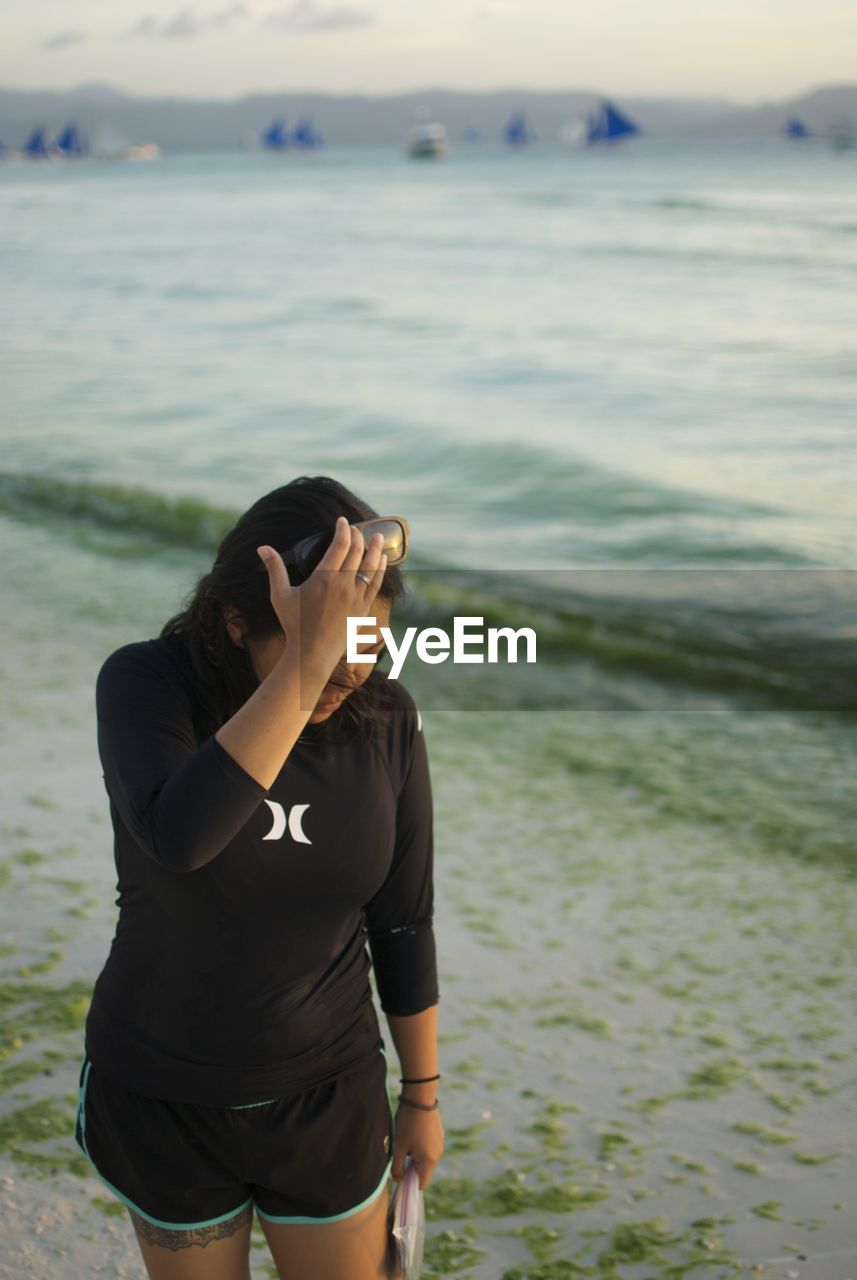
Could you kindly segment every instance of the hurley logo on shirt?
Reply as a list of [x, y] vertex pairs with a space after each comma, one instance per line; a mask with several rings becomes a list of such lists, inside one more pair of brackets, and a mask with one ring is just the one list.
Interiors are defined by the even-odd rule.
[[292, 838], [297, 842], [311, 844], [312, 842], [303, 830], [301, 825], [304, 812], [309, 808], [309, 804], [293, 804], [287, 812], [281, 804], [266, 799], [264, 802], [272, 812], [273, 822], [270, 831], [262, 838], [267, 841], [281, 839], [287, 830]]

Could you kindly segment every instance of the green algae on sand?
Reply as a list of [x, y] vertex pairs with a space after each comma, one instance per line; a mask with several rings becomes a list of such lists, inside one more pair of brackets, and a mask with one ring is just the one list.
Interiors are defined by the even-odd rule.
[[779, 1211], [782, 1207], [782, 1202], [777, 1200], [770, 1200], [750, 1207], [750, 1211], [757, 1216], [769, 1219], [775, 1221], [782, 1221], [782, 1216]]
[[126, 1205], [121, 1201], [100, 1196], [92, 1196], [90, 1203], [106, 1216], [111, 1217], [124, 1217], [128, 1211]]
[[775, 1145], [787, 1144], [795, 1140], [795, 1135], [779, 1130], [754, 1122], [734, 1122], [731, 1127], [733, 1131], [755, 1137], [762, 1142]]
[[747, 1075], [748, 1068], [741, 1060], [733, 1056], [727, 1056], [707, 1063], [693, 1071], [689, 1078], [686, 1096], [695, 1098], [712, 1096], [729, 1090], [741, 1079]]
[[427, 1277], [436, 1277], [441, 1280], [450, 1275], [470, 1269], [479, 1262], [485, 1253], [474, 1244], [479, 1234], [474, 1226], [470, 1225], [458, 1231], [446, 1229], [427, 1235], [425, 1240], [424, 1259], [424, 1269]]
[[[4, 1038], [11, 1040], [32, 1039], [39, 1035], [51, 1032], [77, 1031], [83, 1027], [91, 998], [92, 983], [88, 981], [74, 980], [59, 987], [25, 979], [0, 983], [0, 1014]], [[10, 1055], [11, 1047], [7, 1053], [0, 1053], [0, 1062]], [[9, 1025], [14, 1015], [14, 1032]]]
[[47, 1050], [39, 1056], [28, 1058], [0, 1067], [0, 1094], [4, 1094], [8, 1091], [26, 1082], [39, 1074], [53, 1075], [60, 1064], [66, 1061], [68, 1054], [53, 1050]]
[[78, 1094], [72, 1093], [60, 1098], [51, 1097], [32, 1102], [5, 1114], [0, 1120], [0, 1151], [26, 1167], [36, 1176], [51, 1176], [61, 1169], [81, 1176], [89, 1172], [89, 1163], [71, 1142]]
[[823, 1164], [840, 1157], [842, 1153], [838, 1152], [832, 1152], [824, 1154], [816, 1154], [797, 1151], [791, 1153], [792, 1160], [803, 1165], [813, 1166]]
[[551, 1257], [562, 1238], [561, 1232], [555, 1227], [548, 1227], [541, 1223], [528, 1223], [514, 1229], [511, 1234], [516, 1237], [522, 1238], [536, 1261], [543, 1262], [550, 1261]]
[[592, 1269], [577, 1263], [570, 1259], [558, 1259], [552, 1261], [540, 1262], [534, 1265], [527, 1265], [520, 1267], [515, 1267], [502, 1273], [501, 1280], [576, 1280], [581, 1276], [589, 1276], [593, 1274]]

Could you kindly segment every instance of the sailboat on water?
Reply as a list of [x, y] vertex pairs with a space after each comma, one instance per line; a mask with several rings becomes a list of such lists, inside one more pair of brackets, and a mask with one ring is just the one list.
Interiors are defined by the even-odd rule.
[[262, 145], [268, 149], [277, 151], [286, 149], [289, 144], [288, 132], [285, 120], [281, 118], [275, 118], [261, 134], [260, 138]]
[[273, 119], [266, 129], [259, 135], [262, 146], [269, 150], [280, 152], [289, 149], [306, 151], [319, 149], [322, 144], [322, 137], [315, 129], [311, 120], [307, 116], [300, 119], [292, 133], [288, 130], [285, 118], [279, 117]]
[[642, 127], [619, 110], [613, 102], [603, 99], [582, 118], [568, 123], [560, 131], [560, 139], [568, 145], [588, 146], [604, 144], [613, 144], [643, 133]]
[[613, 143], [628, 137], [642, 133], [640, 126], [622, 113], [611, 101], [604, 100], [587, 116], [585, 141], [589, 145], [604, 143]]
[[87, 137], [76, 124], [68, 124], [58, 137], [54, 145], [57, 153], [64, 157], [81, 157], [88, 153], [89, 145]]
[[21, 155], [29, 159], [42, 159], [49, 158], [53, 151], [48, 140], [46, 128], [38, 127], [33, 131], [22, 149]]
[[802, 140], [812, 137], [811, 131], [803, 120], [798, 117], [794, 116], [789, 118], [783, 128], [783, 132], [787, 138], [794, 140]]
[[526, 146], [534, 140], [534, 133], [529, 124], [525, 113], [521, 111], [512, 114], [505, 126], [503, 132], [503, 138], [507, 145], [515, 147]]
[[89, 142], [85, 133], [75, 124], [67, 124], [55, 140], [51, 141], [47, 131], [44, 127], [38, 127], [33, 130], [20, 152], [16, 154], [27, 159], [58, 159], [79, 158], [89, 153]]
[[96, 161], [135, 160], [152, 160], [160, 154], [159, 145], [153, 142], [133, 144], [111, 125], [100, 122], [93, 126], [91, 133], [87, 133], [74, 123], [67, 124], [53, 142], [44, 127], [34, 129], [21, 151], [10, 151], [11, 158], [63, 160], [89, 157]]
[[322, 137], [314, 127], [312, 120], [308, 117], [303, 117], [298, 122], [291, 136], [291, 144], [300, 150], [318, 150], [322, 145]]

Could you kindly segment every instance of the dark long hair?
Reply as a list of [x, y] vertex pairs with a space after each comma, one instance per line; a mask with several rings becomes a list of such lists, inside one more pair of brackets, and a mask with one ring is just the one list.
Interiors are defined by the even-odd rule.
[[[270, 601], [268, 576], [255, 550], [266, 543], [283, 552], [310, 534], [321, 533], [332, 539], [337, 516], [344, 515], [353, 524], [380, 514], [346, 487], [330, 477], [303, 475], [263, 496], [246, 511], [224, 537], [211, 570], [200, 578], [181, 611], [165, 623], [159, 638], [168, 643], [183, 645], [194, 675], [203, 715], [202, 732], [212, 733], [241, 707], [259, 685], [247, 648], [237, 646], [228, 635], [226, 623], [227, 610], [234, 609], [245, 625], [245, 636], [260, 641], [283, 632]], [[330, 682], [354, 690], [327, 721], [305, 727], [312, 737], [323, 739], [373, 735], [387, 722], [392, 704], [385, 677], [375, 667], [366, 681], [357, 687], [334, 672]], [[394, 602], [407, 594], [398, 569], [387, 567], [378, 597]], [[299, 585], [308, 575], [289, 565], [288, 572], [292, 585]]]

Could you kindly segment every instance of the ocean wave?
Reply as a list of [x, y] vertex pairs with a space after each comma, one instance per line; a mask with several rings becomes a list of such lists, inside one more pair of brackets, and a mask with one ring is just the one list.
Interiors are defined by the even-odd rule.
[[[451, 634], [456, 616], [481, 618], [483, 627], [534, 628], [543, 667], [537, 677], [522, 666], [506, 668], [502, 684], [493, 678], [479, 684], [450, 681], [445, 692], [452, 702], [463, 695], [476, 705], [649, 710], [725, 703], [766, 710], [833, 712], [852, 717], [857, 711], [857, 693], [853, 678], [857, 646], [857, 573], [841, 570], [744, 570], [711, 572], [704, 570], [561, 570], [532, 573], [429, 570], [417, 574], [417, 585], [405, 608], [403, 623], [437, 626]], [[594, 685], [587, 675], [593, 666], [601, 675]]]
[[665, 195], [651, 202], [654, 208], [699, 211], [715, 211], [720, 212], [724, 211], [724, 206], [719, 205], [712, 201], [697, 197], [673, 195]]
[[[455, 440], [424, 432], [408, 439], [408, 461], [413, 472], [434, 475], [438, 489], [464, 503], [483, 530], [515, 527], [518, 544], [544, 559], [653, 567], [672, 564], [810, 566], [816, 563], [772, 537], [741, 540], [740, 529], [782, 516], [778, 509], [758, 501], [683, 489], [624, 474], [588, 459], [572, 459], [545, 448], [512, 441], [493, 443]], [[0, 511], [26, 520], [67, 520], [82, 528], [99, 528], [176, 547], [213, 550], [241, 512], [189, 497], [169, 498], [148, 490], [89, 479], [63, 479], [47, 473], [0, 472]], [[360, 422], [359, 456], [374, 452], [382, 459], [390, 438], [391, 424], [383, 418]], [[538, 548], [554, 549], [549, 556]]]
[[52, 521], [58, 519], [128, 534], [166, 545], [199, 549], [215, 549], [238, 514], [191, 498], [170, 499], [146, 490], [93, 481], [68, 481], [49, 475], [2, 472], [0, 476], [0, 511], [12, 516], [32, 520]]
[[[413, 553], [404, 571], [410, 594], [396, 615], [402, 625], [431, 625], [452, 632], [456, 616], [481, 617], [485, 627], [533, 627], [538, 637], [540, 668], [536, 687], [523, 667], [503, 678], [468, 687], [472, 706], [652, 706], [652, 699], [698, 694], [778, 709], [857, 712], [857, 693], [853, 678], [857, 624], [857, 575], [854, 571], [784, 567], [520, 569], [486, 570], [451, 568], [424, 554]], [[0, 511], [10, 517], [78, 533], [87, 547], [108, 555], [151, 554], [152, 547], [212, 553], [240, 513], [193, 498], [168, 498], [145, 490], [88, 480], [61, 480], [46, 474], [0, 473]], [[517, 500], [526, 500], [520, 468], [504, 453], [493, 458], [492, 492], [496, 495], [501, 466], [510, 484], [517, 475]], [[432, 695], [460, 706], [461, 686], [448, 680], [434, 683]], [[594, 667], [605, 678], [592, 686], [586, 673]], [[603, 504], [606, 493], [590, 489], [592, 504]], [[675, 494], [675, 510], [690, 501]], [[628, 497], [616, 499], [628, 509]]]
[[[774, 527], [783, 517], [782, 509], [761, 500], [689, 489], [626, 473], [597, 461], [521, 441], [477, 442], [423, 431], [408, 438], [408, 465], [415, 473], [433, 476], [436, 490], [458, 500], [484, 527], [515, 526], [516, 535], [544, 557], [553, 546], [553, 561], [572, 557], [579, 562], [648, 565], [684, 563], [805, 566], [817, 564], [798, 549], [784, 545]], [[357, 436], [361, 450], [383, 458], [391, 428], [385, 419], [362, 422]]]
[[512, 203], [528, 206], [552, 208], [569, 208], [582, 205], [581, 197], [577, 192], [564, 190], [545, 190], [541, 191], [530, 191], [515, 193], [512, 197]]
[[[786, 252], [757, 245], [744, 249], [728, 248], [723, 245], [709, 248], [695, 245], [637, 244], [616, 242], [580, 244], [577, 251], [582, 255], [608, 258], [698, 263], [744, 264], [758, 271], [769, 268], [812, 269], [831, 264], [829, 256], [822, 256], [811, 247], [803, 252]], [[857, 264], [850, 261], [837, 261], [837, 271], [849, 272], [857, 269]]]

